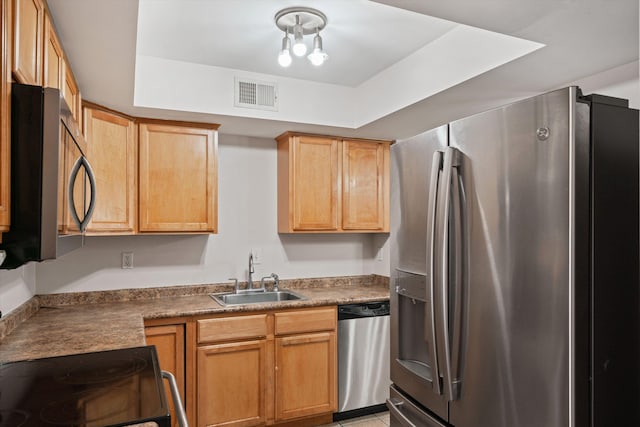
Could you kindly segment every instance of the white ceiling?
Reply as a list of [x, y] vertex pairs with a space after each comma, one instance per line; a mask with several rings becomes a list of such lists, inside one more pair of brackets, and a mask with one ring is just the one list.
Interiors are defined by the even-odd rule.
[[[286, 0], [244, 0], [240, 1], [202, 0], [190, 1], [142, 0], [139, 9], [137, 54], [279, 76], [350, 86], [356, 86], [452, 29], [456, 23], [365, 0]], [[295, 6], [318, 7], [328, 18], [328, 25], [322, 31], [323, 46], [330, 56], [329, 61], [321, 67], [313, 67], [306, 58], [295, 59], [289, 68], [281, 68], [276, 61], [284, 33], [275, 26], [274, 17], [279, 10]], [[306, 36], [307, 44], [311, 48], [311, 36]]]
[[[48, 0], [55, 23], [85, 98], [134, 115], [221, 123], [221, 133], [272, 137], [286, 130], [328, 133], [350, 136], [389, 138], [407, 137], [453, 119], [551, 89], [586, 76], [638, 60], [638, 0], [521, 0], [495, 0], [478, 2], [474, 0], [328, 0], [306, 1], [244, 0], [240, 1], [194, 0], [189, 1], [145, 0], [140, 2], [140, 17], [136, 0]], [[276, 116], [259, 118], [206, 108], [191, 108], [188, 102], [174, 108], [170, 104], [134, 106], [137, 56], [153, 57], [178, 63], [237, 70], [347, 87], [360, 87], [377, 78], [376, 90], [398, 92], [399, 83], [417, 76], [427, 82], [434, 79], [429, 70], [450, 55], [435, 56], [431, 67], [398, 70], [397, 66], [453, 30], [471, 26], [547, 45], [531, 54], [494, 61], [492, 70], [486, 67], [441, 87], [371, 116], [374, 120], [355, 120], [355, 125], [323, 126], [312, 120], [298, 120]], [[305, 59], [297, 59], [289, 70], [279, 68], [275, 61], [282, 36], [273, 23], [273, 15], [281, 8], [301, 5], [317, 7], [328, 15], [329, 24], [322, 34], [330, 59], [322, 68], [310, 67]], [[460, 68], [469, 68], [491, 53], [485, 52], [464, 55], [463, 59], [471, 58], [473, 63]], [[150, 89], [162, 92], [175, 90], [170, 83]], [[174, 101], [192, 97], [194, 92], [173, 94]], [[182, 75], [180, 85], [190, 81], [190, 75]], [[334, 99], [336, 107], [348, 102], [343, 99]], [[313, 110], [313, 101], [306, 100]], [[384, 74], [395, 68], [394, 74]], [[379, 78], [386, 75], [394, 79]]]

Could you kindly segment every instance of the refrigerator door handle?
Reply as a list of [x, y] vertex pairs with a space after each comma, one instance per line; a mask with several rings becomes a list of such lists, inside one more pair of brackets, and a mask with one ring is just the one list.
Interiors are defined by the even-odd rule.
[[451, 353], [453, 391], [452, 400], [456, 400], [459, 395], [461, 383], [460, 372], [460, 363], [462, 347], [462, 287], [463, 283], [462, 272], [462, 263], [464, 258], [462, 253], [463, 247], [462, 240], [463, 226], [462, 222], [463, 214], [463, 206], [466, 206], [466, 201], [464, 189], [460, 176], [459, 167], [453, 167], [452, 172], [452, 178], [453, 198], [452, 202], [454, 226], [450, 230], [453, 236], [453, 243], [454, 247], [452, 253], [454, 265], [454, 276], [453, 281], [450, 281], [450, 286], [454, 286], [454, 303], [452, 345], [452, 355]]
[[427, 276], [428, 274], [426, 294], [429, 301], [425, 306], [429, 309], [425, 312], [424, 325], [424, 329], [425, 341], [432, 345], [430, 349], [432, 356], [432, 387], [434, 392], [440, 396], [442, 393], [442, 387], [440, 381], [440, 370], [438, 360], [438, 356], [436, 339], [435, 296], [435, 277], [434, 277], [436, 258], [435, 251], [435, 233], [436, 235], [435, 224], [437, 202], [438, 182], [443, 153], [440, 151], [435, 151], [432, 158], [431, 174], [430, 178], [427, 217], [427, 251], [428, 256], [427, 263]]
[[448, 401], [454, 400], [455, 397], [453, 385], [451, 355], [451, 347], [449, 337], [449, 303], [448, 299], [449, 277], [449, 242], [448, 237], [451, 194], [453, 168], [459, 164], [459, 151], [452, 147], [447, 147], [445, 153], [444, 157], [442, 179], [443, 183], [441, 195], [439, 202], [441, 209], [442, 226], [439, 232], [438, 240], [442, 245], [442, 250], [440, 254], [441, 284], [441, 319], [440, 319], [442, 343], [442, 357], [445, 394]]

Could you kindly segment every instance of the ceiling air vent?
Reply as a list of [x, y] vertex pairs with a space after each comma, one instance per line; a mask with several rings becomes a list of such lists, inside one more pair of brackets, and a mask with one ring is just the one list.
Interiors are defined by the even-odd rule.
[[277, 83], [260, 81], [249, 79], [235, 77], [235, 106], [238, 107], [277, 111]]

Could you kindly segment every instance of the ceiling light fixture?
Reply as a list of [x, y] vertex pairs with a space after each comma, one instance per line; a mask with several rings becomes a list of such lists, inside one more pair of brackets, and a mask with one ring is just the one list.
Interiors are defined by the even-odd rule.
[[[275, 23], [278, 28], [286, 33], [282, 41], [282, 47], [278, 57], [278, 63], [284, 67], [288, 67], [292, 63], [291, 50], [295, 56], [302, 57], [307, 53], [307, 47], [304, 41], [304, 35], [316, 34], [313, 40], [313, 50], [307, 57], [314, 66], [321, 66], [329, 56], [323, 50], [320, 32], [327, 25], [327, 17], [321, 12], [315, 9], [304, 7], [291, 7], [279, 11], [275, 16]], [[288, 33], [293, 33], [294, 38], [293, 47]]]

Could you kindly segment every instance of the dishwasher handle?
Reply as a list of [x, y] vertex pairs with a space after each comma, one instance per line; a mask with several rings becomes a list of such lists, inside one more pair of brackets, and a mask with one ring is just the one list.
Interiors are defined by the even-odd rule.
[[163, 370], [161, 372], [163, 379], [168, 380], [170, 387], [171, 395], [174, 405], [179, 427], [189, 427], [184, 408], [181, 401], [180, 395], [175, 377], [169, 372]]

